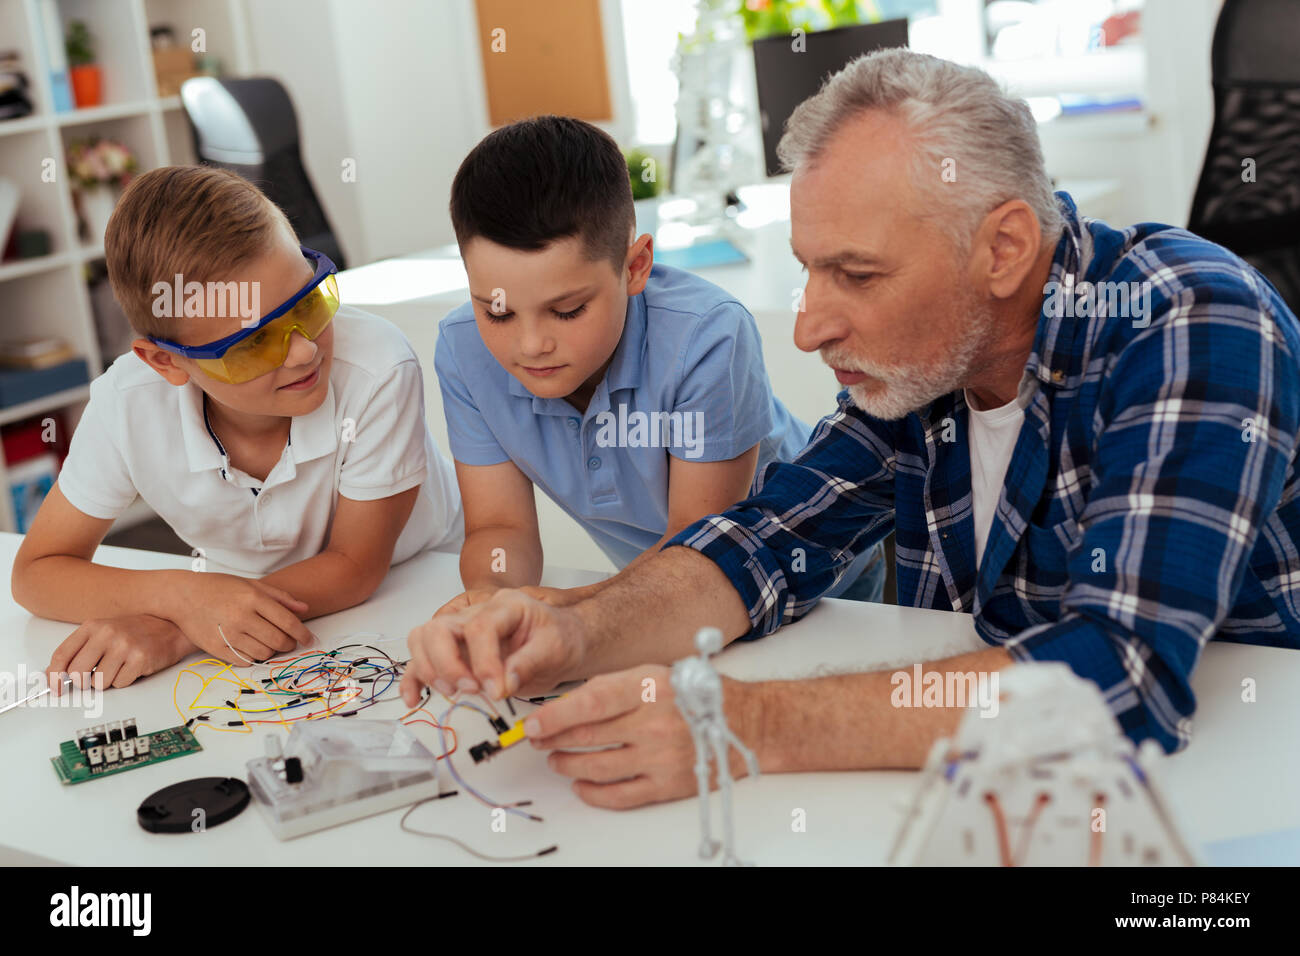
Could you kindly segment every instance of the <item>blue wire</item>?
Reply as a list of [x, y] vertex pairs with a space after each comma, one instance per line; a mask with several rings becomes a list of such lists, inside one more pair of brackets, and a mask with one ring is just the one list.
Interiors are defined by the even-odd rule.
[[[465, 782], [458, 773], [449, 755], [444, 758], [449, 771], [459, 786], [472, 794], [484, 803], [521, 817], [527, 819], [540, 822], [539, 818], [516, 807], [508, 806], [491, 799]], [[466, 701], [456, 701], [438, 718], [440, 746], [445, 754], [449, 753], [445, 738], [445, 724], [452, 711], [462, 707], [476, 710], [486, 715], [484, 711], [476, 705]]]

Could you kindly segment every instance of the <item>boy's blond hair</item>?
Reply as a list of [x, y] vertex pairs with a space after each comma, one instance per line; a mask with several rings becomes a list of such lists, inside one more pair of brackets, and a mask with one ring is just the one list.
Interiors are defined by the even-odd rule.
[[105, 236], [105, 259], [112, 290], [133, 328], [140, 334], [173, 339], [178, 318], [154, 315], [154, 285], [162, 281], [170, 287], [179, 273], [185, 283], [227, 280], [241, 267], [266, 252], [281, 223], [294, 234], [284, 212], [251, 183], [230, 171], [208, 166], [172, 166], [155, 169], [133, 179], [122, 194], [109, 221]]

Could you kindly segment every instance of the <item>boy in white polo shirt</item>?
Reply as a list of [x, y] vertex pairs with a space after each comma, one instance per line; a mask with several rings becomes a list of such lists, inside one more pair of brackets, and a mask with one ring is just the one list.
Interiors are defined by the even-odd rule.
[[[199, 649], [233, 663], [260, 661], [314, 640], [302, 620], [353, 606], [373, 594], [392, 564], [429, 547], [458, 549], [463, 537], [460, 500], [449, 462], [434, 447], [424, 418], [422, 373], [408, 341], [388, 322], [339, 304], [333, 266], [327, 257], [299, 245], [284, 214], [248, 182], [230, 173], [205, 167], [167, 167], [140, 176], [125, 191], [106, 231], [105, 256], [115, 294], [140, 338], [91, 387], [90, 401], [73, 437], [70, 453], [17, 555], [12, 580], [14, 598], [34, 614], [81, 624], [52, 656], [49, 671], [76, 676], [101, 671], [106, 686], [124, 686]], [[96, 565], [90, 560], [107, 530], [138, 494], [195, 552], [194, 571], [131, 571]]]

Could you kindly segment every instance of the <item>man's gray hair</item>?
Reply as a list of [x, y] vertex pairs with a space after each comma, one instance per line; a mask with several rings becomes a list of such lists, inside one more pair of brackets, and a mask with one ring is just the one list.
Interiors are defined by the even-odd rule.
[[[1045, 166], [1035, 121], [1025, 100], [1009, 96], [985, 71], [896, 47], [861, 56], [830, 77], [818, 93], [801, 103], [790, 116], [776, 153], [788, 171], [816, 162], [837, 130], [865, 111], [880, 109], [903, 120], [917, 143], [911, 163], [912, 180], [927, 207], [917, 213], [935, 219], [957, 249], [966, 252], [982, 219], [997, 206], [1012, 199], [1023, 199], [1037, 215], [1045, 243], [1056, 244], [1064, 224]], [[943, 181], [944, 162], [951, 159], [955, 181]]]

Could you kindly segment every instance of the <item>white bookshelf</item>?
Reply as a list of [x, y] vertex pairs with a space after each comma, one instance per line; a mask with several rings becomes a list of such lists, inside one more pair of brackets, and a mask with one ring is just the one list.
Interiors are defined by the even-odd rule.
[[[189, 44], [193, 28], [204, 29], [207, 54], [218, 58], [225, 75], [247, 74], [250, 61], [244, 0], [53, 0], [63, 36], [71, 20], [84, 20], [91, 33], [103, 78], [102, 105], [55, 113], [41, 22], [49, 7], [40, 0], [0, 0], [0, 48], [17, 50], [30, 84], [34, 113], [18, 120], [0, 121], [0, 171], [18, 184], [21, 193], [17, 221], [23, 229], [44, 229], [51, 237], [51, 253], [39, 258], [0, 262], [0, 337], [15, 338], [56, 335], [66, 340], [87, 363], [93, 380], [107, 358], [100, 354], [86, 276], [88, 264], [103, 258], [102, 243], [81, 240], [66, 163], [67, 147], [76, 140], [99, 135], [121, 141], [133, 151], [143, 171], [163, 165], [195, 162], [191, 137], [177, 96], [158, 96], [150, 40], [151, 26], [170, 25], [179, 43]], [[68, 428], [75, 428], [88, 395], [88, 386], [80, 386], [0, 410], [0, 425], [60, 410]], [[16, 529], [6, 465], [0, 450], [0, 530]], [[136, 523], [151, 516], [147, 509], [132, 508], [118, 526]], [[55, 182], [43, 182], [42, 172], [49, 159], [54, 161]]]

